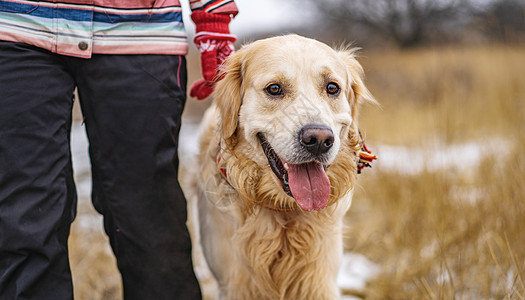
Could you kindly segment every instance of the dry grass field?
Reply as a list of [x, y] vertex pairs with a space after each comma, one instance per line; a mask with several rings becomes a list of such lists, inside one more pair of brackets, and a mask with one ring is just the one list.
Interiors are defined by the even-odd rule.
[[[362, 254], [380, 266], [380, 273], [369, 282], [365, 291], [344, 293], [369, 299], [525, 299], [525, 47], [484, 46], [455, 48], [430, 48], [398, 52], [362, 52], [361, 60], [367, 72], [367, 84], [382, 106], [367, 105], [363, 107], [360, 124], [370, 150], [378, 149], [379, 160], [374, 168], [366, 170], [360, 175], [352, 209], [347, 217], [346, 247], [348, 251]], [[70, 241], [76, 299], [121, 299], [119, 277], [107, 241], [100, 228], [93, 228], [75, 220]], [[467, 143], [483, 150], [476, 163], [464, 164], [465, 153], [453, 153], [464, 148], [452, 148], [452, 160], [438, 168], [421, 168], [421, 162], [411, 160], [410, 152], [423, 149], [431, 156], [445, 147]], [[407, 152], [400, 164], [403, 168], [381, 168], [381, 145], [394, 146]], [[94, 213], [88, 205], [80, 205], [79, 218]], [[200, 111], [189, 101], [189, 113]]]
[[348, 221], [347, 249], [363, 254], [381, 266], [381, 273], [369, 284], [365, 296], [370, 299], [525, 299], [525, 48], [485, 47], [481, 48], [449, 48], [429, 49], [398, 53], [380, 53], [368, 54], [364, 61], [370, 87], [382, 105], [382, 109], [366, 106], [361, 116], [361, 127], [365, 128], [370, 148], [376, 143], [404, 146], [409, 154], [412, 149], [426, 148], [431, 152], [440, 150], [432, 148], [436, 141], [450, 145], [473, 142], [483, 148], [486, 153], [477, 165], [463, 166], [462, 153], [455, 153], [458, 159], [440, 169], [426, 169], [415, 174], [409, 172], [415, 163], [409, 159], [401, 163], [404, 167], [398, 170], [383, 170], [379, 167], [366, 172], [361, 176]]

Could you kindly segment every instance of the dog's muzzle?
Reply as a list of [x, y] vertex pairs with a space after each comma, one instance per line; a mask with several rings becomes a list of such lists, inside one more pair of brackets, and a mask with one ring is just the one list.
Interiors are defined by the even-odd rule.
[[[259, 140], [263, 151], [268, 160], [268, 163], [273, 172], [280, 181], [284, 192], [295, 199], [296, 203], [305, 211], [317, 210], [321, 210], [328, 204], [330, 193], [330, 182], [325, 171], [326, 167], [317, 160], [309, 160], [294, 164], [287, 162], [279, 157], [262, 133], [258, 133], [257, 136]], [[317, 128], [310, 127], [301, 132], [301, 141], [308, 152], [313, 153], [317, 156], [325, 153], [329, 150], [333, 143], [333, 134], [325, 128]]]

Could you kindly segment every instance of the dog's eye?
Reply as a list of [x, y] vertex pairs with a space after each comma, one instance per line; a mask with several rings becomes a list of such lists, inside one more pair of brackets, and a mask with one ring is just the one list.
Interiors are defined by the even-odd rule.
[[272, 96], [278, 96], [283, 95], [283, 91], [281, 86], [280, 85], [276, 83], [273, 83], [269, 85], [265, 89], [267, 93]]
[[331, 95], [335, 95], [339, 94], [340, 90], [340, 88], [336, 83], [332, 82], [330, 82], [326, 87], [326, 89], [327, 93]]

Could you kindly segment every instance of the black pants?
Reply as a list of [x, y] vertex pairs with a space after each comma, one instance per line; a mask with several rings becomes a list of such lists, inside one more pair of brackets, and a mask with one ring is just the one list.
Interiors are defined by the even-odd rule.
[[184, 57], [156, 55], [95, 55], [91, 60], [62, 56], [23, 44], [0, 41], [0, 299], [71, 299], [73, 295], [68, 257], [67, 240], [76, 209], [76, 193], [72, 175], [72, 166], [69, 142], [74, 88], [78, 87], [80, 102], [88, 136], [93, 178], [93, 202], [96, 209], [103, 214], [105, 230], [109, 237], [123, 281], [125, 299], [199, 299], [201, 294], [192, 268], [190, 239], [186, 226], [186, 201], [177, 180], [177, 142], [181, 117], [185, 101], [186, 69]]

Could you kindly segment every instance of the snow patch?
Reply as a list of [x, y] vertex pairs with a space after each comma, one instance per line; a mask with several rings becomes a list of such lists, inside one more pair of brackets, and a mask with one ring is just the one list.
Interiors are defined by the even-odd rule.
[[357, 253], [353, 253], [349, 252], [344, 254], [340, 270], [338, 275], [337, 282], [338, 287], [344, 290], [348, 290], [361, 291], [365, 289], [367, 281], [368, 281], [379, 273], [380, 267], [376, 264], [372, 262], [362, 255]]
[[448, 145], [438, 141], [432, 143], [427, 146], [417, 147], [395, 146], [380, 144], [377, 145], [369, 144], [369, 148], [378, 155], [378, 160], [373, 165], [379, 169], [387, 171], [395, 171], [403, 174], [414, 175], [422, 172], [426, 170], [433, 171], [449, 170], [468, 173], [477, 167], [483, 158], [493, 155], [504, 155], [508, 152], [509, 142], [501, 139], [493, 139], [489, 142], [483, 141], [475, 141], [459, 144]]

